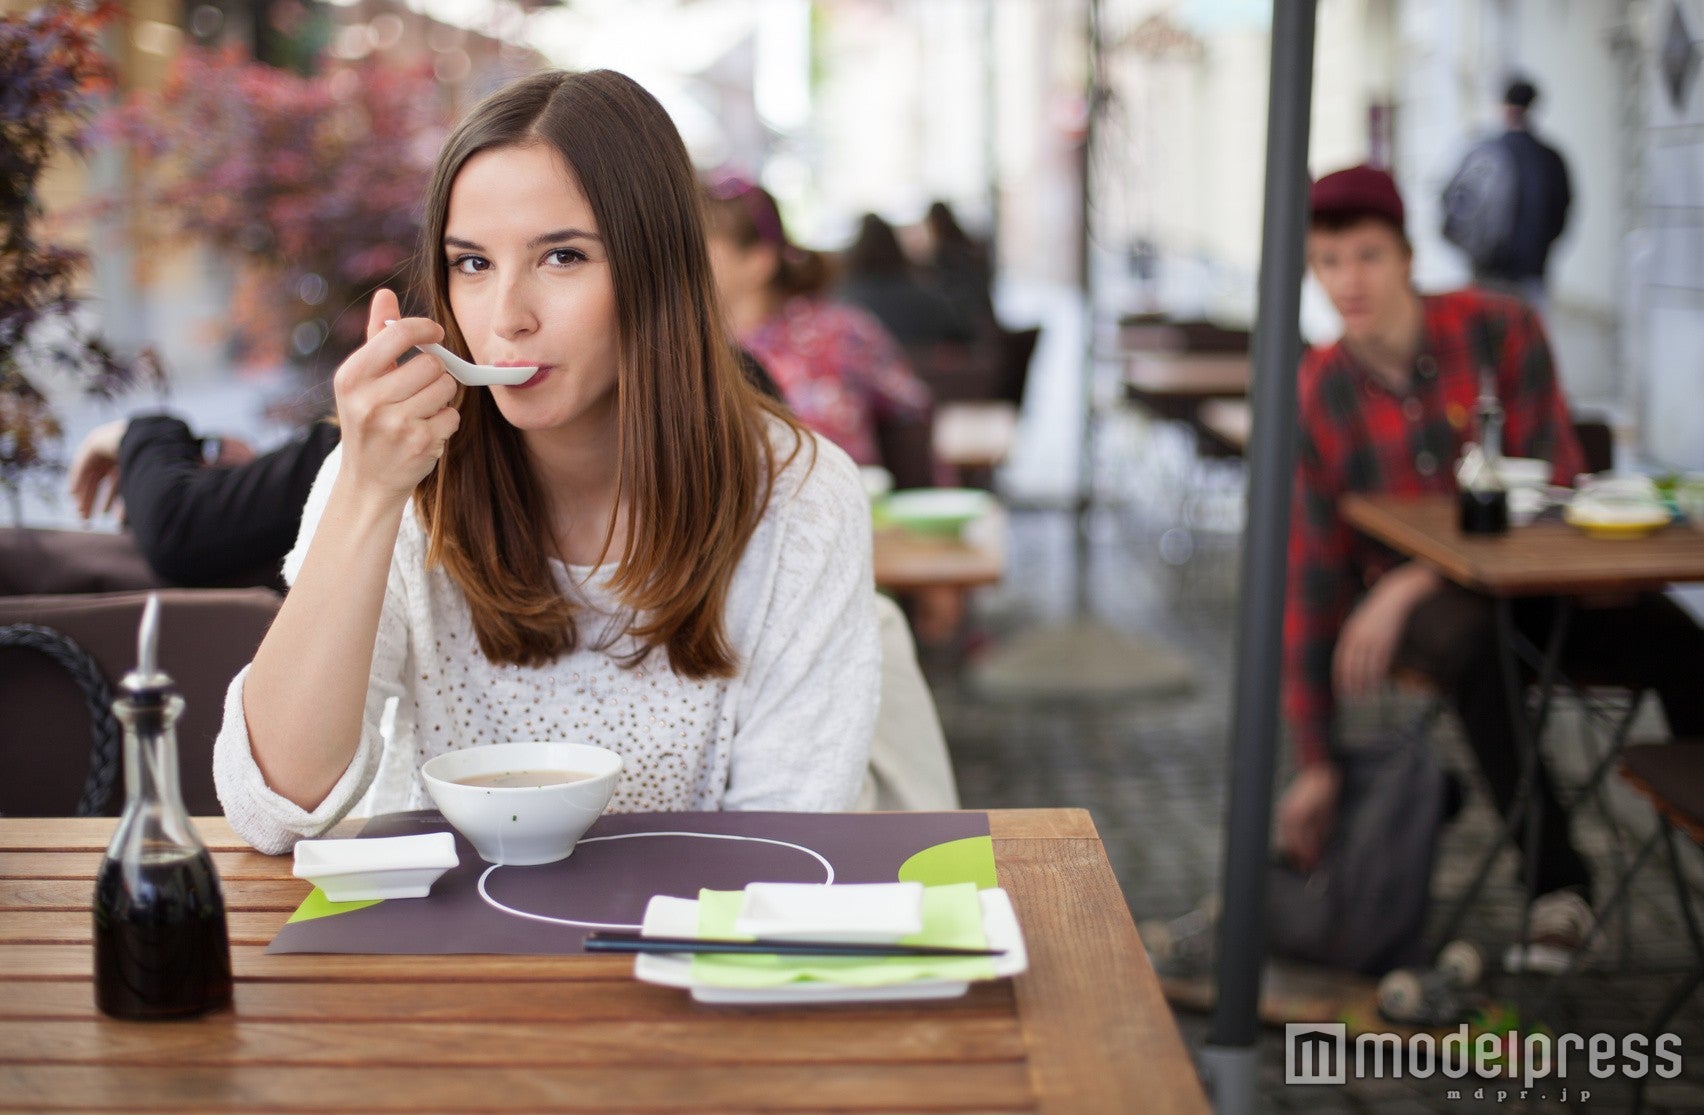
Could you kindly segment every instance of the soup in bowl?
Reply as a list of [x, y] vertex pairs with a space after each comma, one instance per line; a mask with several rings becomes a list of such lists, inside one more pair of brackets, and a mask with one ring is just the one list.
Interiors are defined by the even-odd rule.
[[610, 801], [623, 766], [619, 754], [593, 745], [561, 742], [529, 741], [477, 746], [434, 757], [420, 767], [430, 796], [449, 823], [470, 841], [482, 859], [497, 865], [537, 865], [565, 859]]

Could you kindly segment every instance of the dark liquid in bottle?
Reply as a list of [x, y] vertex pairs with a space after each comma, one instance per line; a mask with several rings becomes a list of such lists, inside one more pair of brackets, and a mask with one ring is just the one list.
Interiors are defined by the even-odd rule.
[[94, 906], [95, 998], [101, 1011], [119, 1018], [142, 1019], [191, 1016], [230, 1005], [232, 988], [225, 909], [219, 883], [206, 852], [143, 862], [127, 871], [119, 860], [106, 860], [96, 883]]
[[1507, 532], [1509, 524], [1508, 517], [1507, 494], [1503, 489], [1481, 490], [1464, 489], [1459, 492], [1460, 530], [1465, 534], [1500, 534]]

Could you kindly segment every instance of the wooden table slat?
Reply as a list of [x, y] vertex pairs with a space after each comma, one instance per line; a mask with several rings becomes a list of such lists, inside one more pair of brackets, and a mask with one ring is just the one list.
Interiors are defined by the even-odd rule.
[[[429, 958], [432, 963], [425, 964], [418, 955], [268, 954], [262, 945], [232, 945], [233, 972], [238, 980], [288, 981], [340, 979], [374, 982], [464, 982], [489, 980], [569, 983], [630, 977], [631, 957], [578, 955], [557, 956], [483, 955]], [[32, 943], [0, 944], [0, 979], [89, 979], [91, 972], [91, 944], [86, 942], [43, 944]]]
[[927, 1111], [1021, 1111], [1031, 1106], [1021, 1065], [903, 1065], [877, 1063], [770, 1067], [750, 1065], [731, 1072], [722, 1066], [647, 1066], [641, 1071], [612, 1073], [596, 1067], [514, 1068], [496, 1066], [474, 1072], [452, 1067], [245, 1066], [241, 1067], [131, 1066], [101, 1074], [79, 1065], [0, 1065], [0, 1110], [53, 1111], [56, 1107], [103, 1108], [139, 1112], [398, 1111], [485, 1112], [507, 1108], [532, 1112], [740, 1111], [745, 1112], [790, 1111], [816, 1097], [834, 1097], [836, 1111], [883, 1111], [902, 1104]]
[[[680, 991], [633, 980], [630, 962], [604, 979], [583, 979], [566, 988], [563, 981], [469, 980], [454, 982], [399, 981], [386, 983], [340, 979], [263, 982], [239, 978], [234, 991], [234, 1013], [245, 1022], [322, 1021], [373, 1022], [386, 1020], [472, 1022], [498, 1017], [517, 1023], [666, 1020], [712, 1013], [719, 1018], [747, 1015], [795, 1024], [816, 1014], [817, 1008], [749, 1010], [689, 1005], [685, 1011]], [[88, 1020], [100, 1017], [94, 1005], [90, 954], [84, 949], [81, 977], [52, 980], [0, 980], [0, 1020]], [[1012, 1019], [1014, 1008], [1011, 981], [988, 981], [973, 985], [964, 997], [930, 1003], [925, 1013], [909, 1002], [867, 1004], [858, 1008], [859, 1017], [872, 1021], [925, 1019], [934, 1026], [966, 1018]]]
[[[16, 910], [75, 909], [87, 912], [90, 907], [93, 887], [83, 878], [58, 877], [42, 878], [8, 878], [0, 875], [0, 912]], [[295, 910], [310, 891], [311, 883], [296, 879], [257, 879], [221, 877], [221, 887], [228, 909], [268, 910], [289, 912]]]
[[144, 1026], [108, 1021], [0, 1021], [0, 1063], [42, 1064], [211, 1065], [235, 1066], [249, 1064], [416, 1066], [488, 1065], [525, 1066], [653, 1066], [685, 1063], [778, 1065], [803, 1063], [868, 1062], [1022, 1063], [1026, 1052], [1016, 1018], [959, 1018], [944, 1027], [925, 1015], [889, 1020], [877, 1028], [856, 1017], [823, 1015], [802, 1026], [798, 1018], [749, 1013], [725, 1017], [710, 1027], [695, 1019], [630, 1021], [604, 1018], [542, 1027], [530, 1023], [432, 1021], [318, 1022], [307, 1027], [293, 1022], [259, 1022], [227, 1013], [195, 1026]]
[[[102, 849], [80, 849], [64, 851], [36, 850], [0, 853], [0, 878], [41, 878], [88, 879], [92, 883], [104, 853]], [[215, 851], [211, 853], [215, 868], [222, 879], [278, 880], [281, 874], [288, 877], [290, 860], [249, 851]]]

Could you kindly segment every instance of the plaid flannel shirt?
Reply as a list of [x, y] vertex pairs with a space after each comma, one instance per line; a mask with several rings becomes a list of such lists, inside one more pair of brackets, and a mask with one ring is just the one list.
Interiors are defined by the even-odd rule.
[[1476, 439], [1474, 416], [1482, 361], [1494, 361], [1498, 394], [1504, 413], [1503, 449], [1507, 455], [1551, 460], [1553, 482], [1570, 485], [1584, 464], [1568, 410], [1555, 377], [1548, 343], [1538, 318], [1525, 304], [1507, 297], [1472, 290], [1423, 297], [1424, 325], [1407, 393], [1397, 394], [1362, 367], [1341, 342], [1309, 351], [1302, 360], [1298, 388], [1300, 433], [1288, 543], [1288, 585], [1284, 630], [1283, 706], [1300, 764], [1320, 762], [1330, 754], [1334, 708], [1331, 662], [1339, 631], [1363, 593], [1404, 558], [1349, 527], [1339, 515], [1339, 501], [1348, 492], [1455, 493], [1454, 468], [1465, 442]]

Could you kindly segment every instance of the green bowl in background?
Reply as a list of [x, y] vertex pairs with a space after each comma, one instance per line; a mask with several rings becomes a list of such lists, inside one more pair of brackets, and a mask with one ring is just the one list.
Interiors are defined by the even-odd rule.
[[980, 489], [920, 488], [891, 493], [875, 505], [872, 515], [877, 525], [893, 525], [919, 533], [950, 536], [958, 534], [965, 525], [993, 511], [999, 505], [991, 494]]

